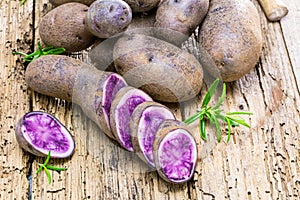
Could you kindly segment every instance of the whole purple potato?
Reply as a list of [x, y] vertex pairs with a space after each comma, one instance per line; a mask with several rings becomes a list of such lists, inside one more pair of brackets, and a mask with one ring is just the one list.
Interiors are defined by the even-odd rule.
[[50, 0], [50, 3], [55, 6], [58, 6], [66, 3], [75, 2], [81, 3], [89, 6], [90, 5], [96, 0]]
[[199, 40], [204, 49], [209, 53], [216, 64], [223, 81], [226, 82], [231, 82], [236, 80], [247, 74], [250, 70], [254, 68], [259, 60], [260, 55], [262, 51], [263, 40], [259, 14], [256, 8], [252, 2], [248, 0], [211, 0], [209, 11], [201, 26], [199, 33]]
[[159, 4], [160, 0], [123, 0], [129, 4], [133, 12], [143, 12], [148, 11], [154, 8]]
[[124, 77], [128, 84], [141, 89], [150, 95], [155, 100], [167, 102], [182, 102], [194, 98], [199, 93], [202, 86], [203, 73], [202, 66], [194, 56], [188, 52], [179, 48], [172, 44], [156, 38], [140, 34], [134, 34], [130, 35], [126, 35], [118, 40], [114, 47], [113, 55], [116, 71]]
[[52, 10], [45, 15], [42, 19], [39, 25], [39, 31], [40, 37], [43, 43], [48, 46], [60, 47], [64, 47], [67, 52], [75, 52], [83, 50], [87, 48], [93, 44], [95, 40], [95, 37], [85, 29], [84, 19], [88, 10], [88, 6], [80, 3], [68, 3], [57, 7]]
[[157, 10], [155, 26], [159, 28], [165, 28], [174, 30], [179, 32], [185, 35], [190, 36], [201, 22], [202, 22], [207, 13], [209, 6], [209, 0], [170, 0], [162, 0], [159, 5]]
[[127, 3], [121, 0], [98, 0], [93, 3], [89, 8], [85, 19], [86, 29], [90, 31], [94, 35], [100, 38], [108, 38], [122, 32], [126, 30], [132, 19], [132, 13], [131, 9]]

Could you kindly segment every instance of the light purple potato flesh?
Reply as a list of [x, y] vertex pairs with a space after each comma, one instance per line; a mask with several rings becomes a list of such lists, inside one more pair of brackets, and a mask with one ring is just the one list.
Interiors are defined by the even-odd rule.
[[55, 5], [53, 6], [58, 6], [66, 3], [75, 2], [84, 4], [89, 6], [90, 5], [96, 0], [49, 0], [51, 4]]
[[153, 146], [153, 152], [155, 164], [158, 173], [162, 178], [168, 182], [177, 183], [182, 183], [187, 181], [191, 179], [194, 173], [197, 160], [197, 145], [193, 137], [187, 128], [186, 125], [181, 122], [174, 120], [165, 120], [159, 127]]
[[89, 8], [85, 18], [86, 29], [94, 35], [100, 38], [108, 38], [113, 36], [126, 30], [132, 19], [132, 13], [131, 9], [127, 3], [121, 0], [113, 0], [111, 1], [95, 1]]
[[75, 52], [87, 49], [89, 47], [94, 43], [95, 37], [89, 32], [85, 28], [85, 24], [84, 20], [89, 7], [80, 3], [68, 3], [57, 7], [53, 9], [44, 16], [41, 20], [39, 24], [39, 34], [42, 41], [46, 46], [62, 47], [66, 49], [67, 52]]
[[128, 86], [119, 90], [116, 95], [111, 105], [110, 114], [110, 122], [111, 128], [115, 138], [123, 148], [129, 151], [133, 152], [134, 150], [131, 139], [130, 128], [130, 118], [135, 108], [140, 104], [146, 101], [152, 101], [152, 98], [141, 90]]
[[199, 33], [199, 41], [202, 46], [210, 55], [216, 64], [223, 81], [226, 82], [231, 82], [236, 80], [248, 73], [255, 67], [259, 59], [262, 49], [262, 33], [258, 11], [252, 2], [248, 0], [211, 0], [209, 11], [201, 26]]
[[32, 89], [42, 94], [63, 99], [78, 104], [86, 115], [98, 125], [103, 132], [111, 138], [114, 138], [111, 132], [109, 118], [110, 120], [110, 109], [111, 103], [115, 95], [121, 88], [126, 86], [127, 84], [121, 76], [115, 73], [101, 71], [76, 59], [67, 56], [59, 55], [47, 55], [39, 58], [30, 63], [27, 68], [25, 74], [25, 79], [28, 86]]
[[26, 151], [37, 156], [47, 156], [48, 152], [51, 151], [51, 157], [58, 158], [65, 158], [71, 156], [73, 153], [75, 148], [75, 144], [72, 136], [66, 128], [62, 125], [58, 119], [48, 113], [35, 111], [27, 113], [19, 120], [17, 124], [15, 133], [18, 144]]
[[203, 72], [202, 67], [198, 60], [191, 54], [169, 43], [156, 38], [140, 34], [133, 34], [124, 36], [118, 40], [114, 47], [113, 55], [116, 71], [124, 77], [128, 84], [141, 89], [151, 96], [155, 100], [166, 102], [182, 102], [194, 98], [199, 92], [202, 86], [203, 78]]
[[175, 119], [175, 117], [171, 111], [165, 106], [159, 103], [153, 102], [145, 102], [138, 105], [134, 110], [131, 116], [130, 123], [130, 129], [133, 146], [139, 157], [152, 168], [155, 168], [154, 160], [153, 155], [153, 143], [159, 126], [164, 120], [169, 119]]

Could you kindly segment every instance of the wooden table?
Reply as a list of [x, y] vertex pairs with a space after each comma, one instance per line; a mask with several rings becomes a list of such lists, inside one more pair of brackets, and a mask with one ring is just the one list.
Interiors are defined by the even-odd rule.
[[[248, 110], [254, 112], [254, 116], [245, 119], [251, 123], [251, 129], [236, 127], [229, 143], [225, 142], [226, 138], [225, 125], [223, 129], [224, 134], [221, 143], [217, 143], [213, 132], [209, 133], [210, 140], [206, 143], [199, 138], [197, 124], [192, 126], [199, 148], [199, 160], [193, 180], [181, 185], [174, 185], [166, 183], [154, 172], [145, 172], [145, 168], [134, 155], [125, 156], [125, 152], [106, 139], [96, 125], [85, 116], [78, 107], [62, 100], [51, 98], [35, 93], [28, 89], [24, 80], [24, 66], [20, 57], [11, 55], [13, 50], [31, 52], [36, 46], [38, 38], [38, 24], [41, 17], [51, 9], [51, 5], [45, 0], [36, 1], [28, 0], [21, 8], [17, 0], [1, 0], [0, 5], [0, 109], [0, 199], [117, 199], [250, 199], [299, 199], [300, 185], [300, 98], [299, 94], [300, 80], [300, 0], [294, 0], [284, 1], [288, 4], [290, 12], [281, 22], [272, 23], [268, 22], [256, 0], [253, 1], [260, 13], [264, 42], [263, 49], [259, 63], [248, 75], [228, 85], [225, 109], [229, 111]], [[59, 173], [52, 172], [53, 184], [48, 184], [46, 175], [43, 173], [36, 175], [35, 171], [44, 159], [33, 156], [23, 151], [18, 145], [14, 134], [17, 120], [27, 112], [37, 110], [47, 111], [57, 117], [73, 134], [76, 144], [76, 150], [74, 156], [70, 159], [58, 160], [51, 160], [51, 164], [67, 167], [67, 171]], [[194, 113], [199, 106], [199, 101], [190, 101], [179, 107], [173, 106], [172, 108], [177, 117], [181, 119]], [[79, 53], [77, 57], [84, 60], [87, 55]]]

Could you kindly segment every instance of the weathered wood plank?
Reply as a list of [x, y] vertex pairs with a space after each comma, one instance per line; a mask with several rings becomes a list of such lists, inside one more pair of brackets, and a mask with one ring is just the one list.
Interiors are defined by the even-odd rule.
[[[256, 1], [254, 1], [261, 14], [261, 21], [264, 37], [264, 47], [259, 64], [247, 75], [238, 81], [228, 84], [227, 96], [224, 109], [229, 111], [248, 110], [255, 112], [253, 116], [245, 118], [251, 123], [251, 130], [244, 127], [237, 127], [233, 129], [233, 134], [230, 142], [226, 145], [226, 127], [221, 128], [224, 133], [222, 143], [217, 143], [213, 127], [208, 128], [209, 139], [206, 143], [199, 138], [199, 132], [197, 123], [191, 125], [195, 137], [199, 148], [199, 161], [194, 179], [186, 184], [176, 186], [168, 183], [159, 178], [156, 172], [151, 172], [136, 156], [125, 151], [109, 140], [92, 121], [87, 118], [77, 106], [65, 101], [41, 95], [26, 89], [23, 67], [17, 57], [11, 55], [12, 49], [29, 52], [32, 44], [36, 46], [38, 38], [38, 21], [52, 8], [47, 0], [35, 1], [35, 5], [29, 0], [23, 7], [19, 7], [19, 1], [5, 1], [0, 2], [0, 41], [0, 66], [5, 66], [0, 69], [0, 101], [0, 126], [1, 130], [0, 141], [0, 199], [154, 199], [299, 199], [300, 166], [299, 162], [300, 156], [300, 125], [299, 69], [297, 65], [299, 58], [298, 42], [299, 33], [297, 23], [299, 16], [299, 3], [294, 0], [288, 2], [290, 13], [279, 23], [271, 23], [267, 21]], [[35, 171], [44, 159], [31, 156], [20, 149], [14, 137], [14, 128], [19, 117], [31, 110], [41, 110], [49, 112], [58, 118], [73, 134], [76, 144], [76, 151], [72, 158], [61, 160], [52, 160], [51, 164], [67, 167], [67, 171], [59, 173], [52, 172], [53, 184], [49, 185], [45, 174], [36, 175]], [[185, 118], [195, 113], [202, 98], [201, 94], [197, 99], [185, 103], [181, 105], [168, 105], [175, 113], [178, 119]], [[85, 60], [88, 53], [84, 52], [74, 56], [81, 60]], [[30, 196], [30, 186], [27, 180], [27, 174], [32, 176]], [[191, 48], [195, 47], [195, 40], [189, 43]], [[33, 13], [36, 22], [32, 23]], [[32, 33], [31, 26], [36, 29]], [[202, 93], [206, 91], [204, 86]]]
[[287, 5], [289, 9], [289, 14], [281, 20], [280, 24], [281, 26], [284, 39], [287, 50], [289, 54], [289, 58], [292, 66], [293, 68], [294, 75], [296, 78], [298, 89], [299, 93], [300, 91], [300, 65], [299, 67], [300, 60], [299, 51], [300, 41], [300, 37], [298, 33], [300, 32], [299, 19], [300, 21], [300, 10], [299, 12], [300, 2], [298, 1], [290, 1], [284, 0]]
[[27, 179], [27, 175], [29, 170], [29, 158], [28, 154], [24, 153], [17, 143], [15, 136], [16, 121], [30, 109], [29, 100], [29, 96], [24, 81], [24, 71], [23, 66], [18, 56], [12, 56], [12, 50], [30, 52], [31, 37], [32, 33], [30, 25], [32, 21], [32, 3], [20, 8], [18, 1], [13, 1], [3, 0], [0, 3], [0, 67], [0, 128], [1, 131], [0, 138], [0, 199], [28, 199], [29, 193], [29, 184]]

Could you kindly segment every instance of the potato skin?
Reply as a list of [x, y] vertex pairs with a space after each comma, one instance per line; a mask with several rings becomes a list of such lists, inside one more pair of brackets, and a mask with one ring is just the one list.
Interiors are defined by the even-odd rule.
[[249, 72], [253, 68], [254, 68], [259, 59], [262, 48], [262, 34], [259, 16], [257, 10], [251, 1], [247, 0], [211, 0], [211, 3], [209, 11], [203, 23], [199, 32], [199, 40], [205, 50], [211, 55], [217, 66], [224, 82], [229, 82], [237, 80]]
[[108, 38], [122, 32], [127, 28], [130, 23], [132, 19], [132, 13], [131, 9], [127, 3], [121, 0], [112, 0], [110, 1], [95, 1], [89, 8], [87, 14], [85, 18], [86, 29], [96, 36], [100, 38]]
[[92, 45], [95, 40], [95, 37], [85, 29], [84, 19], [89, 7], [80, 3], [68, 3], [57, 7], [52, 10], [45, 15], [42, 19], [39, 25], [39, 33], [42, 41], [45, 45], [49, 46], [60, 47], [64, 47], [67, 52], [75, 52], [83, 50], [87, 48]]
[[159, 4], [160, 0], [123, 0], [128, 3], [132, 9], [133, 12], [143, 12], [148, 11], [154, 8]]
[[159, 5], [157, 10], [155, 26], [161, 28], [166, 28], [174, 30], [172, 31], [177, 31], [185, 35], [190, 36], [201, 22], [202, 22], [204, 18], [207, 13], [209, 5], [209, 0], [180, 0], [176, 1], [172, 0], [162, 0]]
[[203, 73], [201, 65], [195, 57], [189, 53], [171, 44], [153, 37], [137, 34], [122, 37], [115, 45], [114, 50], [114, 61], [117, 72], [123, 76], [129, 85], [142, 89], [154, 99], [166, 102], [178, 102], [190, 99], [196, 96], [199, 92], [202, 86]]
[[133, 15], [132, 20], [127, 29], [127, 31], [135, 30], [136, 29], [149, 28], [153, 28], [154, 26], [156, 14], [156, 11], [149, 11], [151, 12], [135, 13]]
[[81, 3], [89, 6], [90, 5], [96, 0], [49, 0], [52, 5], [57, 6], [61, 5], [66, 3], [75, 2]]

